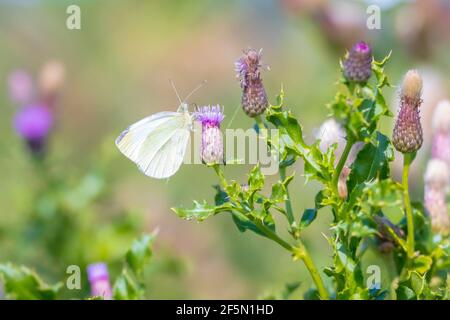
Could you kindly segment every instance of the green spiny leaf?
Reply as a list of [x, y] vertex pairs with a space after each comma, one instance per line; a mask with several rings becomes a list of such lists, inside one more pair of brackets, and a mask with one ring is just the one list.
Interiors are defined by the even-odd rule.
[[196, 220], [199, 222], [203, 221], [211, 216], [221, 212], [225, 212], [230, 211], [232, 207], [230, 203], [225, 203], [221, 205], [217, 206], [213, 206], [209, 205], [205, 201], [201, 203], [194, 201], [194, 209], [174, 208], [170, 209], [175, 212], [180, 218], [187, 220]]
[[300, 225], [299, 225], [301, 229], [304, 228], [305, 228], [311, 224], [315, 219], [317, 216], [317, 209], [315, 208], [311, 209], [306, 209], [303, 214], [300, 221]]
[[360, 152], [359, 152], [355, 161], [351, 167], [351, 171], [347, 185], [349, 186], [350, 193], [356, 185], [358, 185], [366, 181], [370, 181], [376, 178], [384, 179], [389, 177], [389, 162], [393, 160], [393, 150], [389, 140], [387, 137], [379, 132], [376, 132], [376, 144], [366, 144]]
[[138, 275], [141, 274], [145, 264], [152, 255], [151, 245], [155, 238], [154, 234], [145, 234], [138, 239], [134, 240], [132, 244], [130, 249], [126, 252], [126, 261], [129, 266], [134, 273]]
[[7, 295], [8, 296], [14, 299], [23, 300], [55, 300], [62, 287], [62, 283], [58, 283], [52, 286], [45, 283], [35, 272], [24, 266], [17, 266], [9, 263], [7, 264], [0, 264], [0, 278], [4, 283], [4, 288]]

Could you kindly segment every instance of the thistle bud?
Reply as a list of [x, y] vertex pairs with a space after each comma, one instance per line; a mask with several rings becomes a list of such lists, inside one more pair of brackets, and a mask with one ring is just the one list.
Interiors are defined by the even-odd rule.
[[446, 203], [446, 193], [449, 183], [450, 173], [447, 165], [444, 161], [437, 159], [433, 159], [428, 162], [424, 178], [425, 182], [424, 198], [425, 206], [431, 218], [432, 229], [436, 232], [446, 235], [450, 232], [450, 220]]
[[411, 153], [417, 151], [421, 146], [423, 142], [423, 135], [420, 120], [420, 113], [419, 109], [421, 104], [422, 78], [416, 70], [411, 70], [407, 72], [403, 81], [400, 97], [400, 108], [393, 134], [393, 144], [397, 150], [403, 153]]
[[262, 114], [269, 105], [264, 87], [262, 81], [260, 73], [261, 65], [261, 56], [262, 48], [259, 52], [253, 49], [248, 49], [235, 63], [235, 69], [237, 73], [237, 76], [240, 80], [241, 88], [243, 89], [242, 102], [242, 106], [245, 112], [248, 116], [253, 117]]
[[88, 265], [87, 270], [88, 278], [91, 288], [91, 295], [95, 297], [96, 296], [100, 296], [107, 300], [112, 299], [112, 293], [107, 266], [106, 264], [102, 263], [97, 263]]
[[372, 72], [371, 67], [373, 57], [372, 56], [372, 52], [370, 46], [366, 43], [361, 41], [354, 45], [352, 49], [349, 52], [347, 57], [343, 63], [344, 69], [343, 68], [345, 78], [349, 81], [360, 82], [366, 82], [370, 77]]
[[208, 165], [221, 164], [223, 163], [223, 141], [222, 134], [220, 130], [220, 125], [224, 118], [223, 109], [218, 105], [214, 106], [204, 106], [197, 109], [194, 115], [196, 120], [201, 122], [202, 126], [202, 132], [201, 155], [203, 162]]
[[48, 136], [53, 126], [53, 116], [49, 108], [44, 105], [38, 105], [32, 105], [25, 107], [18, 112], [14, 119], [13, 124], [18, 135], [26, 141], [31, 152], [35, 155], [41, 155], [43, 151]]
[[439, 102], [434, 112], [432, 124], [433, 131], [432, 146], [432, 157], [443, 160], [450, 166], [450, 101], [444, 100]]

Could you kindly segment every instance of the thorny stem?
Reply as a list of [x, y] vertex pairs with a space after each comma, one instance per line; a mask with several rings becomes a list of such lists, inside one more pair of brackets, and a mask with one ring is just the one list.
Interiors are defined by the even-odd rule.
[[414, 242], [414, 229], [413, 216], [409, 194], [409, 187], [408, 183], [409, 169], [412, 162], [414, 158], [414, 155], [410, 153], [406, 153], [404, 156], [404, 162], [403, 169], [402, 182], [404, 193], [404, 203], [406, 215], [407, 223], [407, 242], [406, 244], [407, 248], [407, 252], [408, 258], [413, 258], [415, 245]]
[[[295, 221], [294, 214], [293, 216], [293, 211], [292, 207], [291, 200], [288, 188], [286, 186], [286, 195], [287, 197], [285, 202], [286, 212], [286, 216], [290, 225], [292, 225]], [[281, 167], [280, 166], [279, 171], [280, 178], [282, 182], [285, 181], [286, 177], [286, 169], [285, 167]]]
[[330, 298], [327, 290], [325, 287], [321, 277], [308, 251], [304, 245], [299, 241], [299, 248], [296, 249], [295, 257], [299, 257], [303, 261], [309, 272], [315, 284], [319, 294], [320, 298], [324, 300], [329, 300]]
[[262, 119], [260, 115], [259, 115], [254, 118], [259, 130], [258, 134], [261, 134], [261, 138], [264, 140], [267, 140], [267, 130]]
[[226, 189], [226, 188], [228, 185], [223, 173], [222, 169], [218, 164], [214, 164], [213, 167], [220, 180], [222, 187]]
[[[297, 246], [293, 246], [278, 236], [276, 233], [266, 226], [258, 219], [249, 214], [243, 210], [236, 208], [234, 208], [243, 214], [265, 235], [272, 240], [290, 252], [294, 257], [303, 261], [309, 272], [315, 284], [319, 294], [320, 298], [324, 300], [329, 300], [329, 296], [328, 292], [316, 267], [309, 253], [299, 238]], [[213, 167], [219, 178], [223, 188], [227, 188], [228, 184], [223, 174], [222, 168], [218, 165], [214, 165]]]
[[[291, 225], [295, 222], [289, 191], [287, 190], [286, 189], [287, 199], [285, 202], [286, 212], [286, 216], [290, 225]], [[267, 132], [263, 121], [261, 117], [259, 115], [255, 117], [255, 121], [258, 127], [260, 136], [263, 140], [267, 141]], [[279, 170], [280, 178], [282, 182], [286, 179], [286, 168], [284, 167], [280, 167]]]

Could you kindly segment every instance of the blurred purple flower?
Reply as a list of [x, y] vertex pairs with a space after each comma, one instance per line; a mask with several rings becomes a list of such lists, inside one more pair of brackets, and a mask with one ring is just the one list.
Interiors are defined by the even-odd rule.
[[32, 105], [22, 108], [15, 116], [13, 125], [18, 135], [24, 139], [28, 144], [32, 153], [41, 153], [45, 144], [47, 137], [53, 126], [53, 116], [50, 110], [45, 105], [35, 104], [37, 105]]
[[446, 162], [449, 167], [450, 165], [450, 101], [444, 100], [439, 102], [434, 112], [432, 124], [433, 129], [432, 150], [432, 157], [435, 158], [440, 159]]
[[10, 99], [16, 103], [21, 104], [26, 104], [31, 100], [33, 92], [33, 83], [30, 74], [25, 71], [21, 70], [18, 70], [11, 72], [8, 78], [8, 82]]
[[112, 299], [112, 293], [111, 286], [109, 280], [109, 275], [106, 263], [96, 263], [88, 265], [87, 270], [88, 278], [91, 288], [91, 296], [102, 296], [106, 300]]
[[194, 114], [196, 120], [201, 122], [202, 126], [202, 133], [201, 156], [203, 161], [208, 165], [219, 164], [223, 163], [223, 141], [222, 134], [220, 130], [220, 125], [224, 118], [223, 109], [218, 105], [214, 106], [207, 106], [199, 107]]
[[447, 164], [443, 161], [439, 159], [431, 159], [428, 163], [424, 177], [425, 184], [424, 197], [424, 203], [431, 219], [432, 229], [436, 232], [446, 235], [450, 232], [450, 219], [446, 202], [446, 195], [449, 184], [450, 174]]

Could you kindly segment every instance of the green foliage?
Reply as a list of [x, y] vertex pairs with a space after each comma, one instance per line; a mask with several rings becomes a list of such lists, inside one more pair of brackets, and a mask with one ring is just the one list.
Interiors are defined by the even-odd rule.
[[[388, 219], [387, 211], [403, 214], [404, 199], [406, 191], [401, 184], [391, 179], [390, 164], [394, 159], [394, 149], [388, 136], [379, 130], [381, 117], [393, 117], [382, 91], [391, 86], [383, 68], [389, 59], [390, 54], [381, 61], [372, 61], [373, 80], [363, 84], [349, 82], [342, 78], [335, 99], [327, 105], [332, 115], [346, 132], [346, 145], [342, 154], [337, 154], [337, 143], [323, 151], [319, 148], [320, 140], [308, 145], [303, 138], [302, 127], [291, 111], [284, 106], [284, 92], [282, 88], [275, 105], [271, 105], [265, 112], [266, 127], [271, 125], [279, 131], [278, 139], [263, 136], [271, 153], [279, 155], [280, 180], [267, 187], [265, 178], [257, 164], [248, 174], [248, 185], [241, 185], [236, 181], [226, 179], [220, 166], [214, 167], [221, 184], [216, 186], [215, 205], [194, 202], [194, 209], [173, 209], [177, 215], [185, 219], [201, 221], [221, 212], [230, 214], [239, 231], [243, 232], [248, 230], [274, 241], [290, 252], [294, 260], [300, 259], [305, 263], [316, 285], [304, 294], [305, 299], [327, 299], [330, 295], [329, 289], [325, 288], [322, 278], [324, 274], [332, 279], [333, 285], [331, 295], [337, 299], [444, 299], [449, 297], [448, 288], [442, 283], [448, 283], [449, 259], [448, 238], [436, 240], [422, 204], [413, 205], [416, 244], [414, 257], [408, 256], [408, 240], [404, 237], [408, 232], [404, 218], [397, 226]], [[334, 219], [330, 226], [331, 235], [327, 239], [333, 251], [332, 264], [321, 272], [317, 270], [306, 248], [302, 242], [303, 230], [310, 226], [324, 207], [330, 207]], [[307, 209], [299, 217], [293, 214], [288, 186], [295, 176], [285, 178], [285, 170], [299, 161], [303, 160], [305, 181], [317, 180], [323, 187], [315, 198], [315, 207]], [[384, 260], [381, 245], [390, 248], [395, 267], [389, 288], [368, 287], [368, 277], [363, 267], [365, 253], [370, 250]], [[274, 217], [275, 213], [287, 218], [292, 241], [286, 241], [278, 235]], [[350, 173], [346, 180], [340, 183], [342, 170], [346, 166]], [[288, 297], [280, 293], [267, 296], [273, 299]], [[352, 163], [347, 162], [350, 152], [357, 152]], [[343, 196], [338, 190], [345, 187], [346, 191]], [[432, 279], [436, 283], [439, 278], [440, 285], [431, 285]], [[292, 292], [288, 287], [285, 292]]]
[[0, 264], [0, 279], [4, 284], [5, 291], [8, 297], [8, 298], [22, 300], [52, 300], [56, 298], [62, 286], [62, 282], [51, 286], [44, 282], [35, 272], [24, 266], [16, 266], [8, 263], [6, 264]]
[[144, 235], [140, 238], [133, 241], [131, 248], [127, 251], [126, 256], [126, 261], [132, 271], [136, 274], [141, 274], [144, 266], [147, 261], [152, 255], [151, 245], [154, 240], [155, 235]]
[[[144, 298], [145, 292], [145, 288], [142, 282], [143, 272], [152, 254], [152, 250], [151, 246], [155, 237], [155, 233], [151, 234], [145, 234], [133, 241], [131, 247], [127, 252], [125, 256], [125, 264], [121, 273], [114, 282], [113, 291], [113, 298], [119, 300], [132, 300]], [[0, 264], [0, 280], [4, 285], [5, 292], [8, 299], [29, 300], [52, 300], [64, 298], [62, 297], [63, 282], [59, 282], [54, 285], [49, 285], [42, 280], [40, 276], [28, 268], [23, 266], [17, 266], [10, 263]], [[103, 297], [91, 297], [88, 299], [103, 299]]]
[[153, 253], [151, 247], [156, 235], [156, 231], [152, 234], [145, 234], [133, 241], [131, 248], [126, 252], [125, 259], [126, 263], [122, 270], [121, 275], [116, 280], [113, 287], [113, 298], [117, 300], [132, 300], [143, 299], [145, 296], [145, 287], [142, 281], [143, 271], [145, 267], [148, 263]]
[[267, 300], [286, 300], [290, 299], [295, 292], [300, 287], [301, 283], [299, 282], [293, 282], [291, 283], [287, 283], [282, 290], [267, 293], [261, 297], [262, 299]]
[[350, 192], [353, 190], [356, 185], [363, 183], [366, 181], [371, 181], [376, 178], [385, 179], [389, 177], [390, 170], [389, 169], [389, 162], [394, 160], [394, 152], [392, 146], [388, 137], [379, 132], [375, 132], [374, 144], [370, 143], [366, 144], [358, 154], [355, 161], [351, 167], [351, 171], [347, 185]]
[[[345, 132], [346, 144], [342, 152], [336, 142], [322, 151], [320, 139], [308, 144], [304, 138], [303, 128], [292, 112], [285, 106], [285, 94], [282, 88], [274, 105], [269, 106], [255, 127], [260, 138], [265, 141], [270, 154], [278, 156], [279, 179], [269, 184], [258, 163], [249, 170], [246, 184], [241, 184], [242, 179], [226, 178], [221, 164], [212, 166], [220, 182], [215, 187], [214, 202], [193, 201], [193, 208], [176, 207], [171, 209], [179, 218], [201, 222], [218, 214], [229, 215], [239, 231], [257, 235], [276, 243], [286, 250], [291, 257], [304, 263], [314, 283], [303, 295], [303, 299], [398, 299], [405, 300], [450, 298], [450, 239], [433, 233], [427, 212], [421, 203], [412, 203], [414, 232], [410, 232], [411, 214], [397, 223], [391, 221], [392, 216], [403, 216], [409, 203], [407, 184], [400, 184], [393, 179], [390, 169], [394, 156], [394, 149], [387, 133], [380, 129], [380, 119], [393, 116], [384, 97], [384, 90], [391, 86], [384, 69], [390, 54], [381, 61], [372, 61], [373, 78], [366, 83], [353, 83], [341, 78], [334, 98], [326, 107]], [[82, 267], [98, 257], [116, 260], [124, 245], [138, 230], [138, 223], [128, 218], [130, 213], [119, 209], [114, 226], [104, 226], [95, 213], [98, 205], [109, 202], [112, 198], [108, 188], [109, 182], [99, 168], [91, 168], [86, 175], [73, 175], [56, 179], [47, 162], [35, 162], [42, 177], [42, 188], [31, 197], [30, 205], [23, 208], [30, 220], [23, 232], [26, 244], [36, 242], [53, 254], [47, 259], [58, 268], [66, 265], [76, 256]], [[113, 298], [131, 300], [145, 298], [144, 272], [152, 256], [152, 245], [155, 233], [137, 238], [126, 253], [123, 266], [113, 285]], [[56, 299], [64, 296], [61, 283], [50, 286], [30, 269], [9, 264], [0, 264], [0, 276], [8, 298], [19, 299]], [[303, 241], [305, 229], [311, 226], [318, 216], [331, 211], [332, 217], [326, 238], [332, 252], [331, 265], [319, 270]], [[301, 161], [306, 184], [313, 182], [320, 187], [312, 206], [301, 213], [293, 209], [289, 187], [295, 176], [285, 173]], [[371, 287], [365, 267], [368, 262], [367, 251], [390, 267], [389, 276], [383, 275], [383, 281]], [[282, 290], [265, 295], [264, 299], [289, 299], [300, 286], [300, 282], [292, 282]], [[260, 128], [277, 128], [278, 137], [269, 137]], [[85, 247], [90, 245], [95, 253], [90, 256], [85, 255]], [[85, 242], [74, 241], [76, 234], [84, 234]], [[343, 175], [344, 168], [349, 175]]]

